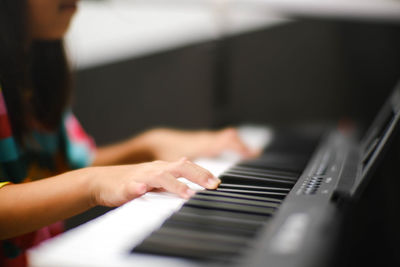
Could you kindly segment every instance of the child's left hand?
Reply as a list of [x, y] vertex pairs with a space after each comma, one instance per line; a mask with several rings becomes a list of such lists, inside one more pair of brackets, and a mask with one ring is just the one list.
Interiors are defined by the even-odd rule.
[[256, 156], [259, 152], [250, 149], [241, 139], [236, 129], [232, 128], [228, 128], [218, 131], [187, 131], [167, 129], [156, 129], [148, 132], [149, 143], [151, 144], [152, 150], [156, 159], [168, 161], [174, 161], [184, 156], [190, 159], [201, 157], [213, 157], [218, 155], [227, 150], [235, 152], [246, 158], [249, 157]]

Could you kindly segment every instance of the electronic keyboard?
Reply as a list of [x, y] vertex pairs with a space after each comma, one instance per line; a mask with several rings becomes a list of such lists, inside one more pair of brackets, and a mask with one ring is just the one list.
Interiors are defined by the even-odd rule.
[[[346, 204], [356, 201], [363, 196], [363, 191], [374, 177], [374, 171], [381, 166], [385, 155], [391, 157], [391, 144], [398, 136], [400, 112], [400, 87], [397, 86], [364, 136], [360, 138], [349, 128], [341, 128], [318, 131], [273, 131], [263, 128], [241, 128], [242, 135], [248, 141], [259, 139], [258, 146], [266, 145], [263, 153], [257, 158], [242, 160], [233, 157], [197, 160], [199, 164], [209, 169], [223, 181], [216, 190], [199, 189], [193, 197], [186, 201], [168, 193], [148, 193], [100, 217], [47, 242], [29, 252], [29, 261], [32, 266], [162, 266], [331, 266]], [[186, 181], [193, 189], [197, 186]]]

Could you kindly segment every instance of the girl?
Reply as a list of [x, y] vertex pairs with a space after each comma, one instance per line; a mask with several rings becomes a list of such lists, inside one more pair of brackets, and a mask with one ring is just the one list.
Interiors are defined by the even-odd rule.
[[[234, 129], [227, 129], [216, 132], [205, 131], [199, 132], [188, 132], [165, 129], [155, 129], [115, 145], [97, 149], [69, 110], [71, 89], [70, 76], [63, 50], [62, 38], [77, 7], [77, 0], [0, 0], [0, 241], [0, 266], [23, 266], [27, 264], [25, 254], [26, 249], [62, 231], [59, 221], [84, 211], [97, 205], [118, 206], [153, 189], [161, 189], [175, 193], [184, 198], [188, 198], [195, 193], [184, 184], [175, 179], [182, 176], [207, 188], [216, 188], [220, 181], [206, 170], [194, 164], [184, 157], [213, 156], [226, 149], [235, 150], [247, 157], [252, 154], [239, 139]], [[126, 164], [137, 162], [144, 159], [159, 160], [140, 164]]]

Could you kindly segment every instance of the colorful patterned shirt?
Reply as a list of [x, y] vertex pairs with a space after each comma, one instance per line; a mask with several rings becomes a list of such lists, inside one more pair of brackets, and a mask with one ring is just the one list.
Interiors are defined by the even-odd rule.
[[[58, 130], [54, 132], [47, 132], [33, 131], [27, 139], [26, 145], [23, 148], [18, 144], [13, 136], [7, 112], [6, 103], [0, 86], [0, 194], [7, 182], [14, 183], [22, 183], [56, 175], [69, 170], [80, 168], [90, 165], [94, 157], [95, 151], [95, 145], [93, 141], [84, 131], [77, 120], [70, 111], [66, 112]], [[31, 247], [37, 245], [42, 241], [62, 232], [63, 229], [61, 221], [55, 224], [48, 226], [37, 231], [14, 238], [6, 240], [0, 240], [0, 266], [27, 266], [27, 261], [25, 251]]]

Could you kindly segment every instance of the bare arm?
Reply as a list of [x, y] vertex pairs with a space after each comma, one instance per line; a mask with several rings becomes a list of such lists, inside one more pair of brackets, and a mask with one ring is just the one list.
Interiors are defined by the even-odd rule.
[[185, 185], [175, 179], [179, 177], [184, 177], [207, 188], [216, 188], [219, 182], [211, 173], [183, 158], [179, 161], [171, 162], [158, 161], [133, 165], [101, 167], [91, 167], [65, 173], [60, 175], [29, 183], [13, 185], [7, 185], [0, 189], [0, 240], [32, 231], [52, 223], [72, 216], [97, 205], [110, 206], [118, 206], [155, 188], [163, 189], [177, 194], [182, 197], [188, 198], [195, 193]]
[[102, 166], [124, 164], [128, 164], [137, 163], [155, 160], [154, 152], [152, 150], [149, 138], [149, 131], [136, 137], [115, 144], [99, 147], [96, 152], [96, 156], [92, 166]]
[[47, 179], [21, 184], [13, 184], [4, 186], [0, 191], [0, 238], [2, 239], [33, 231], [51, 223], [70, 217], [86, 210], [94, 205], [88, 189], [89, 183], [88, 177], [81, 171], [73, 171]]

